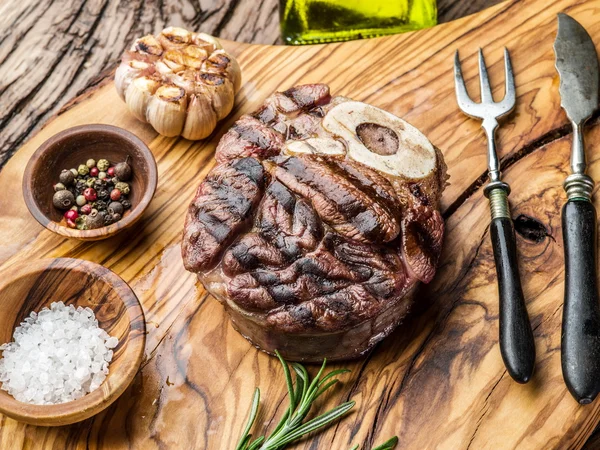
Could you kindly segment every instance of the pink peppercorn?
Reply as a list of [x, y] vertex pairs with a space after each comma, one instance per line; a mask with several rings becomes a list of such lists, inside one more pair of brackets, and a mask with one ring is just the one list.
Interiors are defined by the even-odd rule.
[[70, 228], [76, 228], [76, 222], [73, 220], [67, 219], [67, 226]]
[[85, 189], [83, 194], [85, 198], [88, 202], [91, 202], [96, 201], [97, 197], [97, 193], [96, 193], [95, 189], [91, 188], [86, 188], [88, 189]]
[[78, 212], [74, 210], [69, 210], [65, 212], [64, 216], [67, 220], [68, 221], [75, 221], [78, 217]]
[[81, 205], [80, 212], [85, 215], [86, 215], [90, 214], [92, 210], [92, 206], [90, 204], [86, 204], [82, 206]]
[[118, 201], [119, 200], [121, 196], [121, 192], [117, 189], [113, 189], [110, 194], [110, 196], [111, 200], [116, 201]]
[[90, 176], [95, 177], [97, 177], [99, 173], [99, 169], [96, 167], [94, 167], [90, 169]]
[[114, 165], [113, 167], [109, 167], [107, 171], [107, 173], [109, 177], [114, 177], [115, 173], [115, 170]]

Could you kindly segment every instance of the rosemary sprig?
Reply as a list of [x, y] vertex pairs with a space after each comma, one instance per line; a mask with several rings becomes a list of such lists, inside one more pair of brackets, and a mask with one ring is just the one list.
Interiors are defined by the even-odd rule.
[[[263, 435], [253, 440], [250, 431], [256, 419], [260, 400], [260, 390], [256, 387], [251, 406], [248, 421], [235, 450], [282, 450], [289, 444], [300, 439], [307, 434], [325, 427], [331, 424], [343, 416], [355, 405], [354, 401], [345, 402], [332, 409], [305, 422], [306, 417], [315, 401], [324, 393], [339, 381], [335, 376], [348, 372], [348, 369], [340, 369], [331, 371], [323, 376], [326, 364], [325, 359], [316, 377], [312, 381], [305, 367], [297, 363], [292, 363], [291, 366], [296, 376], [295, 389], [288, 363], [276, 352], [283, 368], [288, 391], [289, 405], [278, 424], [268, 437]], [[372, 450], [392, 450], [399, 439], [395, 437]], [[358, 449], [356, 445], [352, 450]]]

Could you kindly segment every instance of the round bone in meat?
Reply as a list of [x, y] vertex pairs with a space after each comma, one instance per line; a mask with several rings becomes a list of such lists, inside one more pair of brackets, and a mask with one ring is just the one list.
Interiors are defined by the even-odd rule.
[[323, 119], [323, 126], [327, 131], [344, 139], [347, 143], [349, 157], [368, 166], [391, 175], [415, 179], [423, 178], [432, 173], [436, 166], [436, 153], [434, 147], [420, 131], [405, 121], [383, 110], [361, 102], [349, 101], [340, 104], [332, 108]]

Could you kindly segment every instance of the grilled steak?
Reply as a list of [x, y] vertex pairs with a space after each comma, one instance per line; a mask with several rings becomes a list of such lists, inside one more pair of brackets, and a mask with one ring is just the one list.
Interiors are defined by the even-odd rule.
[[440, 152], [412, 125], [378, 108], [343, 97], [331, 97], [326, 84], [298, 86], [272, 95], [254, 114], [242, 116], [221, 139], [216, 150], [217, 165], [200, 185], [186, 217], [182, 248], [185, 268], [197, 274], [207, 290], [225, 305], [237, 330], [259, 348], [271, 354], [276, 348], [288, 360], [311, 361], [353, 358], [366, 352], [398, 325], [410, 308], [418, 282], [428, 283], [433, 278], [442, 246], [444, 224], [437, 205], [446, 181], [446, 168]]

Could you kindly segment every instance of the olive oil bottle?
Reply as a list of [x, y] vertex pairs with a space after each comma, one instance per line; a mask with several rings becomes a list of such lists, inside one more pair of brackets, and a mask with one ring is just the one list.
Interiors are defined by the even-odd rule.
[[279, 7], [281, 32], [284, 43], [293, 45], [321, 43], [373, 37], [389, 34], [394, 34], [434, 26], [437, 22], [436, 0], [280, 0]]

